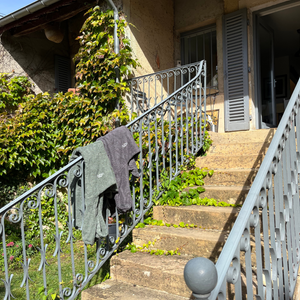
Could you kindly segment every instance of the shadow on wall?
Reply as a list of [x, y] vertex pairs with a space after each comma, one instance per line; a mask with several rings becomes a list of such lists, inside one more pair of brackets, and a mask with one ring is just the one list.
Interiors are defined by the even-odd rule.
[[[71, 59], [77, 52], [79, 48], [79, 44], [75, 39], [78, 35], [82, 22], [79, 27], [75, 35], [74, 30], [70, 33], [68, 27], [68, 21], [65, 21], [60, 24], [60, 30], [64, 36], [60, 43], [56, 43], [49, 40], [46, 37], [43, 29], [29, 34], [18, 37], [11, 35], [10, 32], [6, 32], [1, 36], [0, 53], [0, 68], [1, 72], [11, 73], [13, 72], [17, 75], [27, 75], [35, 85], [34, 90], [37, 93], [42, 92], [46, 92], [54, 93], [58, 91], [55, 88], [55, 56], [58, 55], [63, 57], [70, 58], [70, 65], [71, 63]], [[71, 68], [73, 72], [74, 75], [74, 68]]]

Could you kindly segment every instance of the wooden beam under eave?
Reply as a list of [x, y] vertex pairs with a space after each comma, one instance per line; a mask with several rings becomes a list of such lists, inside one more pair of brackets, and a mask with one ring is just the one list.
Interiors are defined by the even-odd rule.
[[0, 28], [0, 34], [1, 34], [6, 31], [8, 31], [23, 25], [30, 21], [34, 20], [35, 18], [39, 18], [46, 14], [48, 14], [63, 6], [71, 4], [75, 1], [78, 1], [76, 0], [62, 0], [50, 6], [48, 6], [42, 9], [28, 15], [20, 19], [18, 19]]
[[42, 29], [42, 27], [49, 23], [54, 22], [61, 22], [65, 20], [69, 19], [73, 17], [79, 13], [88, 9], [94, 5], [90, 4], [83, 7], [82, 4], [77, 4], [76, 6], [68, 7], [63, 8], [56, 12], [55, 13], [47, 14], [37, 20], [33, 21], [30, 21], [25, 25], [17, 27], [11, 30], [12, 36], [16, 37], [20, 37], [34, 32]]

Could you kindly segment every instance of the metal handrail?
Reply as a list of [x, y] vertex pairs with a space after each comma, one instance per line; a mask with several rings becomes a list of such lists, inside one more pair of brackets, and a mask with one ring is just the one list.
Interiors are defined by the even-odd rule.
[[162, 101], [182, 87], [185, 83], [189, 82], [198, 75], [198, 71], [201, 66], [201, 62], [198, 62], [172, 68], [154, 73], [144, 75], [129, 79], [128, 81], [130, 85], [130, 108], [131, 120], [135, 114], [134, 113], [138, 116]]
[[199, 65], [202, 61], [200, 61], [198, 62], [192, 63], [167, 69], [160, 71], [139, 76], [129, 79], [128, 81], [136, 80], [139, 79], [152, 77], [153, 75], [164, 74], [171, 73], [169, 72], [181, 71], [190, 67], [194, 67]]
[[[192, 84], [196, 82], [197, 78], [200, 76], [203, 71], [203, 67], [204, 61], [200, 61], [199, 63], [186, 65], [187, 66], [194, 66], [192, 67], [198, 66], [197, 68], [198, 70], [195, 77], [181, 87], [163, 100], [157, 104], [156, 104], [151, 108], [149, 108], [146, 112], [141, 115], [137, 117], [132, 121], [125, 126], [129, 127], [136, 123], [147, 115], [154, 111], [162, 105], [169, 101], [173, 98], [176, 98], [176, 95], [185, 92], [182, 94], [186, 94], [185, 89]], [[204, 100], [206, 97], [206, 93], [203, 98]], [[172, 70], [176, 70], [174, 69], [170, 69], [166, 71]], [[197, 87], [201, 90], [201, 86]], [[142, 77], [146, 77], [146, 75], [144, 76], [140, 76]], [[196, 89], [198, 88], [196, 87], [192, 89]], [[205, 88], [203, 87], [202, 87], [203, 90]], [[163, 71], [159, 72], [162, 73]], [[152, 75], [156, 73], [151, 74]]]
[[[29, 209], [29, 213], [37, 213], [39, 225], [39, 247], [36, 247], [41, 258], [39, 270], [43, 277], [45, 296], [47, 292], [47, 264], [46, 260], [47, 246], [44, 240], [45, 236], [44, 220], [42, 214], [42, 199], [53, 199], [54, 204], [53, 211], [55, 218], [55, 248], [53, 256], [57, 258], [58, 278], [58, 292], [60, 299], [73, 300], [90, 281], [138, 223], [142, 221], [146, 212], [151, 208], [154, 199], [158, 199], [162, 193], [161, 176], [167, 170], [170, 180], [179, 174], [181, 166], [188, 162], [188, 156], [197, 153], [203, 145], [205, 132], [206, 94], [206, 64], [203, 60], [199, 65], [199, 70], [194, 78], [162, 101], [130, 122], [127, 127], [138, 142], [140, 152], [138, 160], [141, 176], [137, 182], [131, 184], [134, 211], [123, 214], [122, 220], [117, 210], [115, 212], [115, 227], [109, 223], [107, 211], [105, 220], [109, 235], [97, 240], [96, 249], [90, 248], [85, 244], [83, 248], [84, 258], [83, 272], [79, 272], [75, 265], [73, 246], [75, 242], [74, 234], [81, 230], [81, 228], [75, 229], [72, 204], [74, 199], [74, 185], [72, 181], [75, 177], [84, 185], [84, 162], [81, 156], [64, 167], [19, 197], [0, 209], [0, 235], [3, 247], [3, 255], [0, 259], [4, 259], [5, 273], [5, 279], [1, 279], [5, 286], [5, 299], [12, 299], [11, 285], [13, 273], [11, 275], [6, 242], [6, 222], [18, 224], [21, 229], [22, 254], [23, 280], [21, 285], [28, 300], [30, 298], [30, 259], [27, 255], [27, 242], [25, 233], [27, 216], [24, 210]], [[70, 251], [73, 282], [67, 287], [63, 286], [63, 277], [60, 256], [62, 245], [68, 245]], [[66, 236], [62, 236], [61, 222], [58, 218], [60, 195], [61, 189], [68, 190], [67, 208]], [[143, 147], [143, 143], [147, 143], [147, 148]], [[147, 179], [147, 185], [143, 184]], [[154, 132], [155, 136], [151, 137]]]
[[[298, 182], [300, 157], [299, 153], [300, 137], [300, 116], [299, 112], [300, 102], [300, 81], [299, 79], [267, 152], [260, 167], [250, 190], [218, 259], [214, 268], [210, 264], [202, 274], [207, 279], [214, 278], [210, 291], [193, 291], [197, 300], [199, 295], [206, 294], [200, 299], [226, 299], [228, 291], [228, 285], [231, 284], [236, 299], [252, 299], [256, 292], [256, 299], [289, 299], [294, 292], [299, 265], [299, 251], [300, 247], [299, 238], [300, 231], [299, 212], [299, 193]], [[243, 280], [247, 290], [242, 290], [241, 267], [245, 276]], [[251, 250], [250, 240], [255, 241], [255, 252]], [[241, 263], [241, 252], [245, 258], [245, 262]], [[257, 270], [253, 273], [253, 265]], [[187, 278], [187, 285], [191, 284]], [[191, 272], [197, 272], [191, 268]], [[200, 265], [194, 268], [199, 269]]]
[[[69, 168], [70, 168], [80, 162], [83, 156], [80, 156], [74, 160], [46, 179], [34, 187], [6, 205], [0, 209], [0, 215], [8, 210], [18, 203], [23, 199], [21, 198], [27, 197], [31, 194], [36, 191], [48, 181], [52, 180], [59, 175]], [[181, 93], [191, 84], [195, 82], [197, 77], [199, 77], [203, 71], [203, 65], [204, 61], [197, 63], [199, 66], [198, 71], [195, 77], [191, 81], [187, 83], [169, 96], [165, 99], [148, 110], [141, 115], [137, 117], [132, 121], [125, 125], [128, 129], [134, 124], [141, 120], [146, 116], [150, 114], [164, 104], [169, 101], [177, 95], [175, 94]], [[184, 66], [194, 66], [197, 64], [190, 64]], [[170, 70], [174, 70], [176, 68], [165, 70], [166, 73]], [[161, 71], [157, 73], [163, 73], [165, 71]], [[156, 73], [153, 73], [149, 75], [155, 75]], [[148, 75], [140, 76], [141, 77], [145, 77]], [[204, 100], [207, 96], [203, 96]], [[138, 78], [140, 77], [135, 77]]]

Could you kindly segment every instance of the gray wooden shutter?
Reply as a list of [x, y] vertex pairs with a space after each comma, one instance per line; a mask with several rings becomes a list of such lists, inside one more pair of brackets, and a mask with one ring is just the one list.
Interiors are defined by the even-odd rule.
[[55, 57], [55, 88], [56, 92], [67, 92], [68, 90], [71, 86], [70, 65], [70, 58], [57, 55]]
[[247, 10], [245, 9], [239, 11], [225, 15], [223, 21], [223, 30], [224, 34], [223, 38], [224, 64], [224, 86], [225, 108], [225, 131], [249, 130], [249, 99], [248, 76], [247, 49], [248, 51], [247, 40]]

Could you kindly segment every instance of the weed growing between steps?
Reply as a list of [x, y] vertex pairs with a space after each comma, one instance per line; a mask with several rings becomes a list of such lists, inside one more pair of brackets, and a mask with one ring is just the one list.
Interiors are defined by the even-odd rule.
[[[160, 220], [156, 220], [150, 217], [146, 218], [148, 219], [144, 219], [144, 223], [141, 223], [137, 224], [136, 228], [144, 228], [146, 223], [146, 225], [162, 226], [178, 228], [198, 228], [202, 229], [202, 227], [194, 224], [190, 224], [182, 222], [181, 222], [177, 225], [178, 224], [168, 223], [163, 222], [165, 221]], [[203, 229], [205, 229], [204, 227]]]
[[[167, 206], [184, 206], [197, 205], [204, 206], [227, 207], [237, 207], [240, 205], [232, 204], [212, 198], [206, 198], [208, 197], [201, 198], [200, 194], [204, 192], [206, 188], [203, 188], [204, 182], [204, 178], [207, 176], [213, 176], [214, 171], [206, 168], [202, 169], [198, 168], [191, 169], [193, 170], [184, 171], [177, 177], [174, 180], [170, 181], [166, 173], [162, 174], [162, 182], [161, 184], [165, 191], [159, 199], [153, 201], [154, 205]], [[193, 224], [186, 224], [182, 222], [179, 224], [175, 224], [165, 223], [161, 220], [157, 220], [153, 219], [153, 210], [151, 209], [145, 217], [144, 222], [137, 224], [136, 228], [143, 228], [147, 225], [151, 225], [164, 226], [178, 228], [196, 228], [197, 226]], [[193, 166], [193, 159], [191, 162]]]
[[168, 250], [153, 249], [149, 249], [150, 246], [154, 246], [157, 240], [155, 239], [154, 241], [150, 241], [146, 244], [144, 243], [142, 247], [140, 246], [138, 246], [133, 243], [128, 244], [125, 249], [128, 250], [129, 250], [133, 253], [135, 253], [138, 251], [148, 253], [151, 255], [158, 255], [156, 256], [163, 255], [172, 255], [170, 256], [177, 255], [181, 255], [179, 251], [179, 248], [174, 249], [176, 250], [172, 250], [166, 251]]
[[213, 176], [214, 171], [206, 169], [195, 168], [195, 169], [184, 171], [183, 170], [181, 174], [171, 181], [168, 179], [168, 175], [165, 173], [162, 174], [162, 180], [161, 185], [165, 191], [162, 196], [158, 199], [153, 201], [155, 205], [159, 205], [178, 206], [201, 205], [210, 206], [219, 206], [223, 207], [228, 206], [235, 207], [236, 205], [217, 200], [213, 198], [201, 198], [199, 195], [205, 191], [204, 184], [204, 178], [207, 176]]
[[[212, 140], [207, 130], [205, 132], [203, 141], [203, 145], [200, 151], [199, 155], [202, 156], [206, 156], [207, 154], [207, 152], [212, 144], [213, 141]], [[207, 126], [206, 127], [207, 129]]]
[[[126, 247], [125, 246], [125, 250], [129, 250], [133, 253], [138, 252], [138, 251], [148, 253], [151, 255], [181, 255], [179, 251], [180, 251], [179, 247], [174, 250], [168, 250], [170, 251], [165, 250], [155, 249], [148, 249], [152, 246], [154, 246], [157, 240], [155, 239], [154, 241], [150, 241], [146, 244], [144, 243], [142, 247], [137, 245], [133, 243], [128, 243]], [[141, 223], [137, 224], [136, 228], [145, 228], [146, 225], [162, 226], [178, 228], [186, 228], [190, 229], [195, 228], [206, 229], [199, 226], [198, 226], [194, 224], [190, 224], [182, 222], [178, 223], [180, 224], [166, 223], [161, 220], [156, 220], [151, 217], [147, 217], [149, 218], [144, 219], [144, 223]]]

